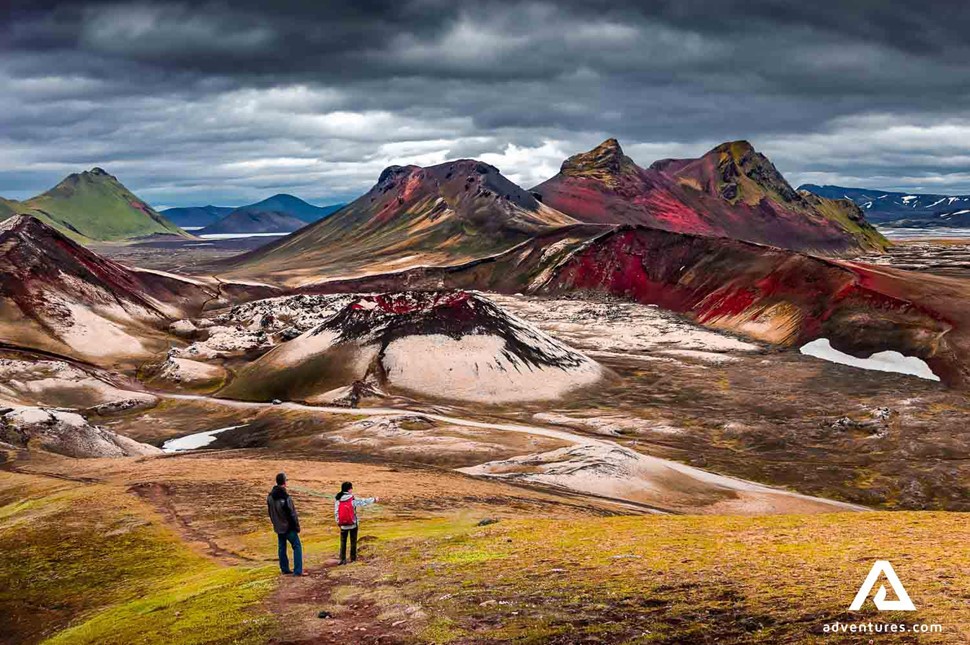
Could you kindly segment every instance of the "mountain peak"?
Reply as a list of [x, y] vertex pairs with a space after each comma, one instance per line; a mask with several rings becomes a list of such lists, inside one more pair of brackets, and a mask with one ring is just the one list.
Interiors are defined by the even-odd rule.
[[36, 225], [42, 226], [44, 225], [29, 214], [18, 214], [10, 217], [0, 222], [0, 236], [11, 232], [24, 230]]
[[619, 142], [614, 138], [609, 138], [588, 152], [581, 153], [571, 156], [563, 162], [560, 172], [565, 175], [579, 177], [588, 177], [608, 182], [617, 176], [635, 168], [635, 164], [629, 157], [625, 156]]
[[68, 179], [76, 177], [93, 181], [112, 180], [117, 181], [115, 177], [100, 167], [94, 167], [89, 170], [69, 176]]
[[752, 144], [746, 140], [737, 140], [723, 143], [714, 148], [711, 152], [714, 153], [727, 154], [736, 160], [740, 160], [746, 156], [753, 154], [757, 154]]

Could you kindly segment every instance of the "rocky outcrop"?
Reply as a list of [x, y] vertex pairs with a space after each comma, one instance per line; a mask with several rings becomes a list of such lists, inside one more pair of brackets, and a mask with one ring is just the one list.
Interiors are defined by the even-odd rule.
[[21, 449], [37, 449], [72, 457], [84, 458], [140, 456], [161, 454], [161, 450], [152, 446], [138, 442], [98, 426], [91, 425], [83, 416], [73, 411], [41, 407], [17, 406], [0, 410], [0, 441]]

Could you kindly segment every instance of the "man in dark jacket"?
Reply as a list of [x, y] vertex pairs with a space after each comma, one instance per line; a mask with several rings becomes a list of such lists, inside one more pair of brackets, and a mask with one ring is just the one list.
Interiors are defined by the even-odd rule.
[[[302, 551], [302, 546], [299, 536], [300, 528], [298, 515], [291, 497], [287, 491], [287, 481], [285, 473], [279, 473], [276, 477], [276, 485], [268, 496], [267, 503], [269, 516], [278, 538], [278, 552], [280, 567], [283, 574], [292, 574], [298, 576], [307, 575], [303, 572]], [[287, 541], [292, 545], [294, 562], [294, 567], [291, 573], [286, 547]]]

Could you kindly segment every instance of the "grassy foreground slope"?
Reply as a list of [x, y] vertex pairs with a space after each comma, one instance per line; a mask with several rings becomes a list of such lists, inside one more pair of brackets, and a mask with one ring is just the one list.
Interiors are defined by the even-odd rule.
[[[255, 451], [143, 459], [75, 460], [49, 457], [18, 459], [8, 452], [0, 478], [0, 641], [72, 643], [261, 643], [265, 642], [402, 643], [709, 643], [869, 642], [857, 636], [829, 636], [821, 630], [833, 622], [940, 623], [944, 632], [872, 641], [965, 643], [970, 636], [970, 517], [954, 513], [865, 513], [761, 517], [628, 515], [633, 511], [602, 502], [523, 489], [431, 468], [285, 459]], [[265, 480], [279, 469], [288, 472], [301, 512], [309, 578], [281, 578], [274, 567], [275, 542], [264, 517]], [[335, 567], [332, 492], [342, 478], [352, 479], [361, 494], [383, 496], [382, 504], [364, 509], [360, 562], [350, 567]], [[917, 607], [916, 612], [847, 611], [851, 601], [875, 559], [890, 559]], [[480, 527], [483, 517], [499, 521]]]
[[74, 482], [0, 472], [0, 614], [0, 642], [38, 642], [48, 637], [52, 643], [212, 642], [263, 641], [273, 620], [267, 613], [252, 613], [247, 609], [272, 590], [273, 569], [265, 566], [225, 567], [195, 552], [143, 502], [108, 485], [96, 484], [79, 486]]
[[[385, 545], [379, 561], [370, 565], [377, 589], [365, 590], [353, 585], [360, 574], [342, 575], [349, 603], [380, 594], [388, 587], [422, 605], [431, 619], [419, 639], [432, 642], [571, 642], [728, 643], [868, 642], [824, 634], [824, 625], [834, 622], [940, 623], [943, 634], [902, 636], [891, 642], [931, 642], [966, 643], [970, 637], [970, 558], [964, 545], [970, 537], [970, 523], [964, 514], [870, 513], [753, 518], [700, 516], [611, 518], [582, 523], [540, 520], [506, 522], [444, 537]], [[919, 611], [876, 613], [870, 601], [863, 612], [849, 612], [848, 607], [875, 559], [890, 559]]]

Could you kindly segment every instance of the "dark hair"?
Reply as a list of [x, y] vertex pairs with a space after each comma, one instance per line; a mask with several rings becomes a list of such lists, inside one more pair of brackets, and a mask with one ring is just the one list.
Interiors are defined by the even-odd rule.
[[345, 493], [349, 491], [352, 487], [352, 483], [348, 481], [347, 482], [343, 482], [341, 485], [341, 493]]
[[286, 474], [282, 472], [276, 475], [276, 484], [279, 485], [283, 485], [286, 483], [287, 479]]

